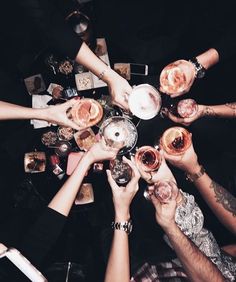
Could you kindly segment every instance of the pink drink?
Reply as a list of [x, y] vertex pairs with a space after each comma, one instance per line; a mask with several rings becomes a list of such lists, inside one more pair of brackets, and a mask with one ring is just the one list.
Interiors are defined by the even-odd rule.
[[176, 199], [178, 195], [178, 189], [175, 183], [170, 181], [158, 181], [158, 182], [154, 184], [154, 192], [153, 192], [156, 198], [162, 203], [166, 203], [172, 199]]
[[159, 151], [154, 148], [150, 146], [144, 146], [140, 148], [139, 148], [136, 153], [135, 156], [135, 160], [141, 167], [144, 171], [149, 172], [157, 170], [160, 166], [161, 162], [161, 157]]
[[160, 140], [160, 143], [163, 148], [168, 154], [175, 155], [179, 155], [184, 153], [190, 146], [192, 141], [191, 140], [191, 135], [185, 128], [181, 127], [171, 127], [164, 132]]
[[184, 118], [188, 118], [192, 117], [197, 114], [198, 108], [198, 106], [195, 100], [193, 99], [185, 99], [180, 101], [179, 100], [177, 107], [177, 111], [180, 117]]

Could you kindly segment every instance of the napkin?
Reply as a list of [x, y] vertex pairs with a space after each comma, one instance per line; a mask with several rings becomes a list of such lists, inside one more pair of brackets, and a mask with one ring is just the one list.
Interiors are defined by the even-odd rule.
[[[32, 95], [32, 108], [44, 108], [48, 107], [47, 103], [52, 99], [52, 97], [48, 95]], [[35, 129], [39, 128], [48, 127], [52, 125], [49, 122], [41, 120], [33, 119], [29, 122], [34, 126]]]

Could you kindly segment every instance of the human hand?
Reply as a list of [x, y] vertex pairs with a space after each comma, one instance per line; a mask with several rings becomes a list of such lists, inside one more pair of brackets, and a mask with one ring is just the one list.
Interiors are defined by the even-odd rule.
[[166, 116], [173, 121], [173, 122], [182, 124], [186, 126], [188, 126], [193, 122], [200, 118], [204, 115], [205, 106], [201, 105], [198, 105], [198, 109], [195, 115], [191, 117], [185, 118], [177, 117], [174, 115], [166, 108], [164, 108], [163, 112], [162, 110], [162, 114]]
[[112, 70], [109, 70], [109, 72], [106, 76], [104, 80], [107, 82], [110, 94], [112, 99], [112, 103], [124, 109], [125, 110], [129, 111], [128, 100], [128, 96], [131, 92], [132, 91], [132, 87], [129, 85], [128, 81], [121, 76], [119, 74]]
[[67, 127], [70, 127], [76, 130], [80, 130], [84, 128], [82, 128], [77, 124], [71, 120], [68, 116], [68, 112], [73, 105], [78, 102], [78, 98], [74, 98], [62, 104], [61, 104], [53, 106], [50, 106], [44, 109], [42, 109], [42, 114], [41, 119], [46, 120], [51, 123], [54, 124], [56, 124]]
[[194, 150], [193, 144], [191, 144], [191, 145], [183, 154], [179, 155], [171, 155], [165, 152], [164, 151], [164, 156], [166, 160], [172, 164], [174, 166], [186, 172], [191, 174], [195, 173], [200, 170], [200, 166], [198, 162], [198, 158], [197, 155]]
[[138, 169], [140, 173], [142, 178], [148, 183], [151, 184], [156, 182], [159, 180], [165, 179], [176, 183], [175, 177], [173, 175], [171, 171], [167, 165], [164, 156], [164, 151], [162, 150], [160, 150], [161, 162], [161, 164], [158, 170], [157, 171], [149, 172], [145, 172], [141, 166], [136, 162], [135, 161], [133, 157], [132, 158], [133, 162], [135, 162]]
[[156, 211], [155, 215], [157, 223], [165, 230], [165, 229], [170, 228], [175, 224], [175, 213], [177, 205], [176, 199], [172, 199], [172, 197], [168, 202], [164, 203], [162, 203], [152, 194], [150, 195], [150, 200], [151, 200], [154, 206]]
[[103, 137], [101, 139], [90, 148], [86, 154], [86, 155], [89, 159], [91, 164], [98, 161], [109, 160], [114, 159], [116, 156], [120, 148], [113, 148], [109, 146], [107, 146]]
[[128, 220], [130, 216], [129, 213], [129, 209], [131, 202], [139, 188], [138, 182], [140, 177], [139, 171], [133, 162], [124, 157], [123, 156], [123, 161], [129, 165], [131, 167], [132, 171], [132, 177], [128, 184], [124, 187], [122, 186], [118, 186], [114, 179], [112, 178], [111, 171], [107, 169], [107, 173], [108, 181], [111, 187], [113, 196], [113, 200], [115, 212], [116, 221], [124, 221]]
[[188, 92], [190, 89], [195, 79], [195, 69], [192, 63], [186, 60], [178, 60], [172, 63], [171, 63], [165, 67], [162, 71], [160, 75], [160, 91], [169, 95], [173, 98], [176, 97], [180, 96]]

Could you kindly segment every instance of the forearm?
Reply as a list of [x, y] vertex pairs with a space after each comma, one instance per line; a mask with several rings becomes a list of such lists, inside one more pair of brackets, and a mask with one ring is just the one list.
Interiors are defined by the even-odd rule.
[[64, 215], [64, 216], [68, 216], [68, 215], [73, 204], [76, 196], [81, 185], [84, 177], [92, 162], [91, 161], [89, 157], [89, 153], [86, 153], [80, 161], [76, 168], [72, 174], [57, 193], [49, 204], [48, 207], [49, 207]]
[[[111, 282], [109, 281], [118, 282], [129, 282], [130, 280], [130, 268], [129, 253], [129, 249], [128, 234], [124, 231], [118, 230], [114, 230], [114, 234], [108, 262], [106, 270], [105, 278], [105, 282]], [[129, 220], [129, 215], [127, 216], [116, 216], [115, 221], [116, 222]]]
[[190, 281], [199, 281], [203, 282], [214, 281], [216, 282], [225, 281], [224, 277], [222, 275], [216, 266], [196, 247], [182, 232], [176, 224], [173, 224], [164, 229], [164, 230], [170, 241], [170, 242], [183, 266]]
[[21, 106], [5, 102], [1, 101], [0, 102], [0, 120], [22, 119], [45, 119], [45, 121], [47, 116], [46, 111], [47, 113], [46, 109], [35, 109]]
[[198, 61], [205, 69], [209, 69], [210, 68], [216, 64], [218, 63], [219, 59], [219, 55], [216, 49], [212, 48], [201, 54], [196, 57]]
[[[205, 173], [200, 177], [194, 181], [195, 186], [201, 194], [204, 199], [217, 217], [222, 223], [224, 225], [232, 232], [236, 235], [236, 198], [232, 196], [229, 192], [220, 185], [215, 182]], [[187, 171], [189, 174], [194, 174], [200, 171], [200, 167], [198, 163]]]
[[235, 118], [236, 116], [236, 103], [234, 102], [230, 103], [228, 103], [221, 105], [207, 106], [203, 106], [202, 115], [203, 116], [219, 117], [224, 118]]
[[84, 43], [83, 43], [76, 57], [76, 61], [84, 66], [88, 69], [94, 74], [99, 77], [104, 81], [108, 83], [114, 76], [118, 76], [118, 74], [110, 68], [92, 52], [90, 48]]
[[107, 266], [105, 277], [105, 282], [111, 282], [109, 281], [118, 282], [129, 282], [130, 280], [130, 273], [129, 252], [128, 239], [128, 235], [125, 231], [115, 230], [111, 248], [111, 250]]

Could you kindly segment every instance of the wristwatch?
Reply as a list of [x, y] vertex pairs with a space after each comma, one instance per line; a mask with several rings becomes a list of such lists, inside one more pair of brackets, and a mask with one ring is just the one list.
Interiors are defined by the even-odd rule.
[[122, 222], [115, 222], [113, 221], [111, 225], [112, 227], [112, 229], [120, 230], [124, 231], [128, 234], [130, 234], [132, 230], [132, 221], [130, 220]]
[[205, 174], [205, 170], [203, 166], [200, 166], [200, 171], [194, 174], [186, 174], [186, 180], [191, 181], [189, 182], [193, 182], [195, 181]]
[[190, 62], [194, 65], [195, 71], [195, 77], [198, 78], [203, 78], [205, 76], [206, 70], [198, 61], [196, 57], [193, 58], [188, 61]]

